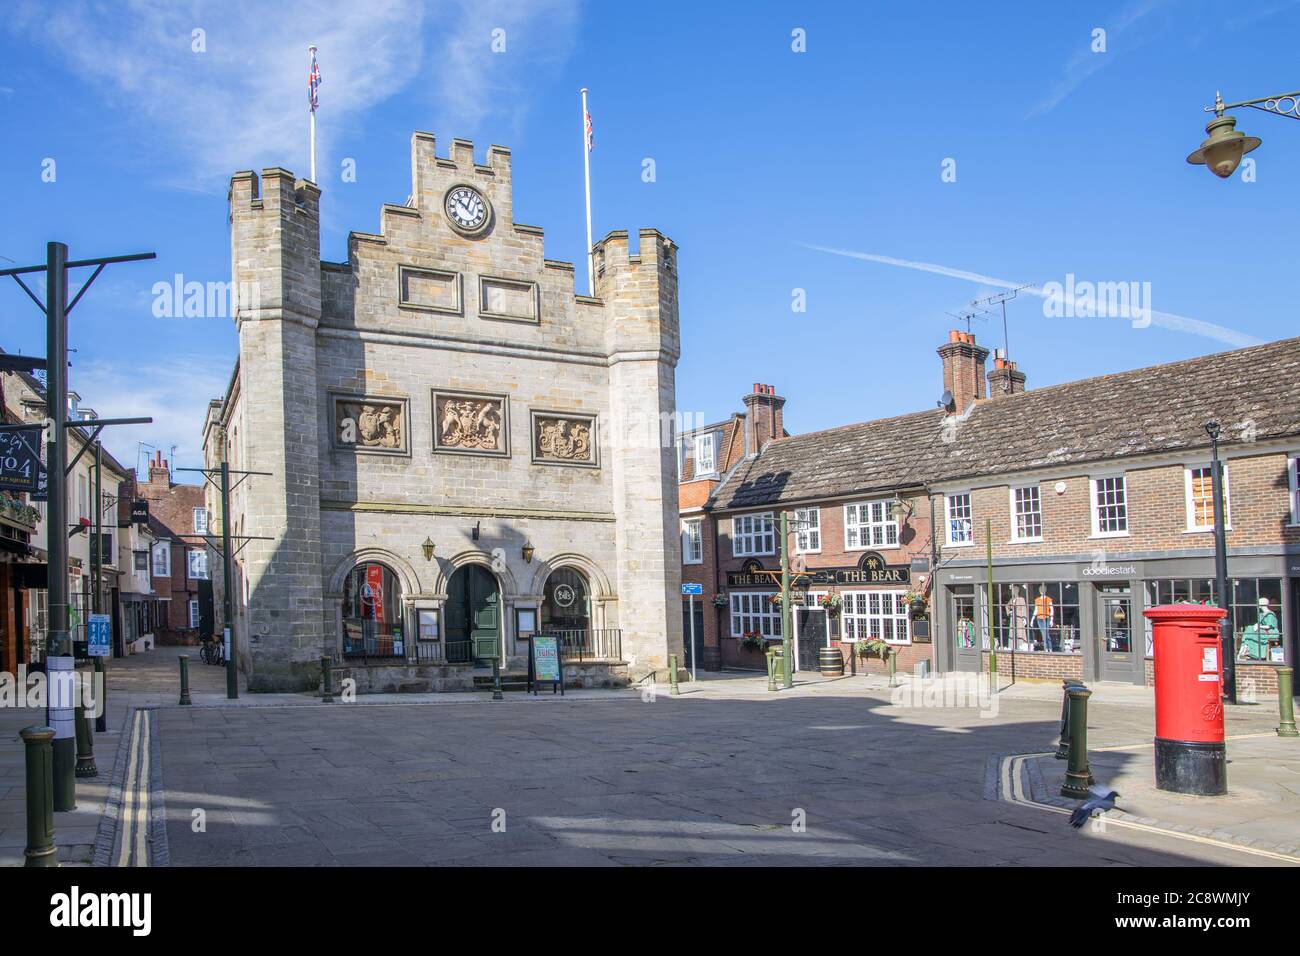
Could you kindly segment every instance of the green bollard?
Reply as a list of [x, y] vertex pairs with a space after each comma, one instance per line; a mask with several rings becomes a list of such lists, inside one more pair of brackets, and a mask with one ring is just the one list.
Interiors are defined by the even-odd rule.
[[1056, 759], [1068, 760], [1070, 748], [1070, 734], [1069, 721], [1070, 705], [1069, 688], [1076, 686], [1083, 687], [1082, 682], [1074, 678], [1067, 678], [1062, 680], [1063, 690], [1063, 696], [1058, 747], [1054, 755]]
[[888, 651], [889, 686], [893, 688], [898, 686], [896, 671], [896, 653], [892, 647]]
[[1277, 672], [1279, 696], [1280, 723], [1277, 729], [1278, 736], [1285, 737], [1295, 737], [1300, 736], [1294, 717], [1293, 684], [1293, 669], [1289, 667], [1279, 667]]
[[1065, 782], [1061, 790], [1061, 795], [1072, 799], [1085, 799], [1092, 795], [1088, 788], [1094, 783], [1087, 757], [1087, 702], [1092, 692], [1080, 684], [1069, 688], [1069, 722], [1070, 738], [1069, 761]]
[[27, 843], [24, 853], [26, 867], [58, 867], [53, 814], [53, 764], [52, 743], [55, 733], [54, 728], [33, 726], [19, 731], [25, 745], [26, 769], [26, 805]]
[[190, 696], [188, 671], [189, 655], [180, 655], [179, 660], [180, 682], [180, 690], [179, 705], [191, 705], [192, 701]]
[[500, 660], [499, 656], [494, 656], [492, 660], [493, 678], [493, 688], [492, 701], [504, 701], [501, 682], [500, 667]]
[[775, 650], [769, 649], [765, 654], [767, 662], [768, 680], [768, 692], [777, 692], [775, 656]]
[[75, 777], [80, 778], [96, 777], [98, 773], [93, 748], [93, 740], [91, 723], [85, 712], [84, 705], [78, 702], [75, 710], [76, 732], [76, 761], [74, 771]]
[[327, 703], [334, 702], [335, 699], [332, 687], [332, 658], [328, 656], [322, 656], [321, 660], [322, 670], [322, 701]]
[[677, 660], [676, 654], [669, 654], [669, 661], [671, 694], [675, 696], [679, 695]]

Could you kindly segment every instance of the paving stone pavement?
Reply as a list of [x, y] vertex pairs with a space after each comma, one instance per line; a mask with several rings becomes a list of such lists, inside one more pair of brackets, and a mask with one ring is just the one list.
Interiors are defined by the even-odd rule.
[[[479, 698], [434, 707], [333, 705], [166, 709], [158, 711], [168, 854], [175, 865], [928, 865], [1259, 865], [1260, 861], [1228, 848], [1191, 844], [1158, 833], [1072, 831], [1060, 815], [983, 797], [989, 755], [1049, 748], [1058, 729], [1059, 701], [1005, 698], [996, 717], [981, 717], [976, 709], [892, 707], [887, 690], [812, 680], [782, 695], [758, 694], [747, 679], [696, 685], [675, 698], [660, 689], [652, 702], [630, 695], [563, 700], [509, 695], [502, 704]], [[1096, 746], [1140, 743], [1151, 735], [1149, 706], [1115, 702], [1090, 711], [1090, 731]], [[1229, 732], [1259, 732], [1264, 715], [1233, 713]], [[204, 810], [205, 828], [195, 832], [195, 810]]]

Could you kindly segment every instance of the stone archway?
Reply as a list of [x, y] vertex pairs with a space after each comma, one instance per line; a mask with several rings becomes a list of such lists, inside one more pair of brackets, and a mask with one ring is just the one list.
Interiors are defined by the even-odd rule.
[[503, 632], [503, 598], [499, 582], [488, 566], [481, 563], [467, 563], [456, 569], [448, 579], [444, 609], [444, 637], [447, 661], [451, 663], [474, 662], [476, 666], [488, 666], [501, 651]]

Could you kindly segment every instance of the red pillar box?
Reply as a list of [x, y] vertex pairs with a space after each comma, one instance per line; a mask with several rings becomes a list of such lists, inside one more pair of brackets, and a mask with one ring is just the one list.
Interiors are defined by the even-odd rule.
[[1227, 792], [1222, 693], [1222, 654], [1219, 622], [1227, 615], [1224, 609], [1196, 604], [1154, 606], [1143, 613], [1153, 622], [1156, 725], [1155, 732], [1155, 768], [1157, 789], [1199, 795], [1221, 795]]

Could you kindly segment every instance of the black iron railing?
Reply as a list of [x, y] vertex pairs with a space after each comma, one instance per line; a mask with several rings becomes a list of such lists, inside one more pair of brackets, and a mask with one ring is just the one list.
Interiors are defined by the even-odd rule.
[[604, 628], [600, 629], [565, 629], [544, 631], [549, 635], [560, 637], [563, 656], [565, 660], [588, 661], [622, 661], [621, 644], [621, 630], [616, 628]]
[[414, 662], [421, 664], [471, 664], [474, 660], [474, 645], [473, 641], [461, 642], [450, 642], [434, 641], [432, 642], [420, 642], [415, 645]]

